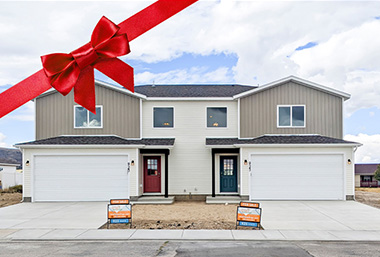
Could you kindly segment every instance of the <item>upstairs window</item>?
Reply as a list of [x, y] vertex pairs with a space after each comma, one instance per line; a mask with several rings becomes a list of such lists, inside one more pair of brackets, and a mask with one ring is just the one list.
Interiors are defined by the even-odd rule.
[[74, 106], [74, 128], [101, 128], [103, 127], [102, 122], [102, 106], [96, 106], [96, 115], [90, 112], [86, 109], [84, 107], [78, 106]]
[[225, 107], [207, 107], [207, 126], [208, 128], [215, 127], [219, 127], [226, 128], [227, 126], [227, 108]]
[[278, 106], [278, 113], [277, 118], [278, 116], [278, 122], [277, 120], [278, 127], [305, 127], [305, 106], [303, 105], [290, 105], [288, 106]]
[[153, 110], [153, 127], [156, 128], [173, 128], [174, 126], [174, 111], [173, 107], [154, 107]]

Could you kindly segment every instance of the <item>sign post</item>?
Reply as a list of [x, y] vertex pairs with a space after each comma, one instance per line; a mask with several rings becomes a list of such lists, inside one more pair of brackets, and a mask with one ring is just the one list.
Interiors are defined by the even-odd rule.
[[262, 228], [261, 223], [261, 219], [262, 209], [258, 207], [260, 207], [259, 203], [249, 202], [240, 202], [240, 206], [237, 207], [237, 213], [236, 230], [238, 226], [242, 226], [261, 229]]
[[111, 199], [110, 202], [111, 203], [107, 205], [107, 214], [108, 220], [107, 225], [107, 229], [109, 229], [109, 224], [130, 224], [130, 229], [132, 226], [132, 206], [129, 202], [129, 199]]

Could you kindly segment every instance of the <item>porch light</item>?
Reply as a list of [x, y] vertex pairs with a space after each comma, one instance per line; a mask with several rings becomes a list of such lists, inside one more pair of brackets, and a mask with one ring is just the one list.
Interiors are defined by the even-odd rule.
[[246, 160], [244, 160], [244, 165], [247, 165], [248, 163], [248, 161]]
[[26, 161], [25, 165], [28, 166], [29, 166], [30, 162], [31, 161], [27, 160]]
[[351, 159], [348, 159], [347, 162], [350, 166], [351, 163]]
[[134, 166], [134, 160], [131, 161], [131, 166]]

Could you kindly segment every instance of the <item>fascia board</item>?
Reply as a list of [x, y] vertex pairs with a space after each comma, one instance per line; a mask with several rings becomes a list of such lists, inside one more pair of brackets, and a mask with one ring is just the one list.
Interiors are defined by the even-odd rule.
[[257, 88], [238, 94], [233, 97], [235, 99], [239, 98], [253, 94], [266, 90], [279, 85], [280, 84], [288, 82], [293, 81], [297, 82], [305, 86], [317, 89], [321, 91], [341, 97], [343, 97], [345, 101], [346, 100], [350, 99], [351, 95], [347, 93], [331, 88], [323, 86], [319, 84], [312, 82], [293, 76], [289, 76], [289, 77], [284, 78], [264, 85]]
[[234, 144], [235, 147], [248, 148], [273, 148], [277, 147], [280, 148], [292, 148], [296, 147], [301, 148], [310, 148], [314, 147], [321, 148], [326, 147], [330, 148], [337, 147], [359, 147], [363, 145], [361, 144]]
[[233, 101], [236, 100], [232, 97], [147, 97], [143, 100], [152, 101]]
[[65, 149], [76, 148], [81, 149], [86, 148], [91, 149], [89, 148], [103, 149], [103, 148], [107, 149], [118, 148], [127, 148], [125, 149], [132, 148], [143, 148], [146, 146], [144, 145], [15, 145], [21, 149], [45, 149], [43, 148], [50, 149]]

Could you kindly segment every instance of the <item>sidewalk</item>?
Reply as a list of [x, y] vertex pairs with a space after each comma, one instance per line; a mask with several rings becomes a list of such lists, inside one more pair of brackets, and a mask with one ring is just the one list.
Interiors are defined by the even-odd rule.
[[256, 240], [305, 241], [380, 241], [380, 230], [374, 231], [361, 231], [333, 230], [329, 231], [281, 230], [192, 230], [137, 230], [133, 229], [119, 230], [113, 229], [111, 230], [87, 229], [22, 229], [18, 230], [6, 229], [0, 230], [0, 242], [19, 240], [65, 240], [69, 241], [74, 240], [163, 240], [216, 240], [225, 241]]

